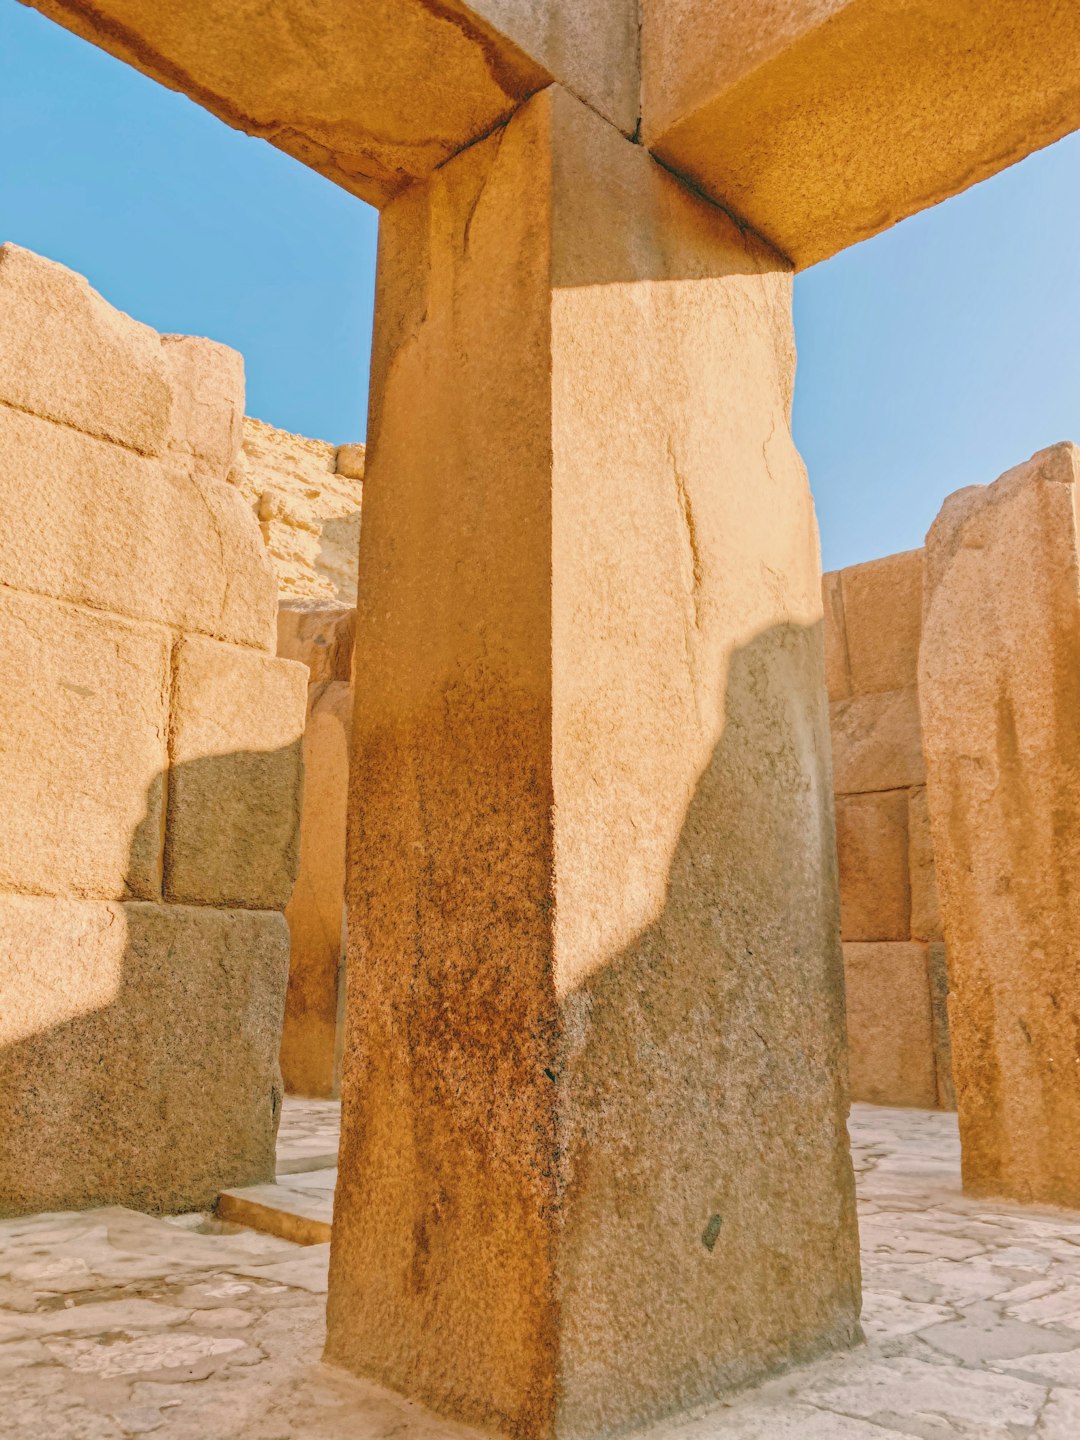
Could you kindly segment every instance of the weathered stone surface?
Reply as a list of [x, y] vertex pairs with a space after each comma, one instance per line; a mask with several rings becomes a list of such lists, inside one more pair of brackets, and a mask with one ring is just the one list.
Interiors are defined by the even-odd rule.
[[339, 1013], [344, 997], [344, 921], [345, 847], [349, 757], [352, 721], [352, 692], [347, 682], [331, 681], [310, 690], [308, 716], [303, 739], [304, 788], [299, 867], [296, 884], [286, 912], [291, 938], [290, 973], [281, 1050], [281, 1064], [285, 1088], [291, 1094], [328, 1097], [339, 1093]]
[[355, 631], [355, 608], [316, 600], [288, 599], [279, 606], [277, 654], [281, 657], [304, 664], [309, 668], [309, 684], [320, 684], [330, 681], [351, 681]]
[[349, 478], [362, 481], [364, 477], [366, 464], [366, 447], [360, 443], [348, 443], [337, 447], [335, 458], [335, 466], [336, 472]]
[[302, 771], [301, 746], [306, 707], [307, 673], [302, 666], [233, 646], [186, 636], [176, 648], [170, 732], [170, 767], [165, 850], [165, 897], [171, 901], [283, 909], [291, 892], [298, 862]]
[[922, 615], [922, 550], [913, 550], [845, 569], [842, 573], [845, 627], [852, 690], [860, 694], [899, 690], [916, 686]]
[[170, 424], [172, 393], [157, 333], [109, 305], [80, 274], [11, 243], [0, 246], [0, 401], [122, 444], [148, 455], [158, 455], [164, 448]]
[[118, 1202], [149, 1210], [181, 1210], [210, 1205], [221, 1188], [271, 1177], [280, 1093], [277, 1050], [288, 962], [288, 933], [281, 915], [136, 903], [120, 904], [0, 895], [0, 1092], [4, 1097], [4, 1123], [0, 1133], [0, 1212], [11, 1214]]
[[340, 450], [326, 442], [295, 435], [249, 418], [244, 421], [243, 448], [229, 477], [254, 511], [277, 576], [279, 591], [283, 597], [311, 598], [355, 606], [362, 477], [336, 467]]
[[228, 346], [200, 337], [181, 335], [162, 335], [161, 342], [173, 389], [174, 400], [169, 442], [170, 452], [189, 461], [196, 469], [214, 479], [225, 480], [236, 461], [243, 438], [245, 389], [243, 356]]
[[787, 428], [793, 369], [789, 276], [781, 263], [570, 96], [554, 89], [523, 106], [508, 127], [402, 195], [382, 214], [371, 434], [357, 624], [357, 701], [349, 871], [350, 1009], [345, 1115], [329, 1290], [329, 1357], [442, 1409], [519, 1436], [587, 1435], [631, 1425], [857, 1335], [858, 1279], [844, 1118], [843, 1010], [825, 724], [819, 561], [810, 494]]
[[932, 1108], [938, 1104], [926, 945], [911, 943], [844, 943], [849, 1047], [850, 1082], [852, 1098], [878, 1104]]
[[946, 947], [943, 942], [935, 941], [927, 946], [928, 973], [930, 988], [937, 1102], [941, 1109], [956, 1110], [956, 1097], [952, 1069], [952, 1058], [948, 1011], [948, 998], [949, 986]]
[[841, 572], [830, 572], [823, 577], [824, 638], [825, 652], [826, 680], [830, 701], [845, 699], [851, 694], [851, 679], [844, 620], [844, 606], [841, 579]]
[[929, 777], [928, 789], [951, 986], [949, 1009], [966, 1189], [1080, 1207], [1080, 1086], [1077, 1082], [1077, 937], [1080, 929], [1080, 726], [1080, 627], [1076, 501], [1079, 453], [1073, 446], [1060, 445], [1035, 456], [988, 487], [969, 487], [948, 499], [927, 538], [927, 601], [920, 669], [920, 691]]
[[925, 784], [926, 775], [923, 753], [917, 689], [911, 689], [863, 695], [832, 703], [830, 710], [834, 784], [838, 795], [895, 789]]
[[845, 941], [906, 940], [910, 934], [910, 893], [908, 869], [908, 796], [905, 790], [837, 797], [836, 805], [842, 936]]
[[[750, 0], [720, 5], [694, 0], [642, 0], [643, 141], [672, 168], [733, 209], [802, 269], [983, 179], [1076, 128], [1080, 114], [1073, 62], [1080, 53], [1080, 11], [1068, 4], [1042, 3], [1030, 7], [934, 0]], [[1063, 64], [1047, 66], [1047, 56], [1061, 57]]]
[[163, 629], [134, 625], [57, 602], [0, 590], [0, 668], [6, 677], [0, 722], [0, 889], [59, 895], [154, 898], [160, 894], [162, 778], [166, 763], [169, 637]]
[[274, 577], [255, 525], [234, 489], [0, 404], [0, 585], [30, 591], [273, 650], [277, 599]]
[[911, 933], [914, 938], [933, 941], [942, 939], [941, 919], [927, 796], [925, 786], [909, 791], [908, 827], [911, 898]]

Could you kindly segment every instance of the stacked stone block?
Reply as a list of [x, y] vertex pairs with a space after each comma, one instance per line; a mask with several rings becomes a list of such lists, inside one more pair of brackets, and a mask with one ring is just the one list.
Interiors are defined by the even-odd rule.
[[0, 1139], [0, 1214], [118, 1202], [160, 1211], [208, 1205], [223, 1186], [265, 1180], [272, 1172], [280, 1083], [277, 1053], [288, 961], [288, 933], [283, 916], [298, 857], [304, 670], [274, 657], [275, 581], [255, 523], [237, 490], [224, 483], [240, 440], [243, 412], [243, 361], [227, 348], [189, 337], [164, 337], [111, 308], [79, 275], [8, 244], [0, 252], [0, 656], [5, 676], [0, 732], [0, 1087], [6, 1104]]
[[917, 678], [922, 621], [923, 552], [919, 549], [830, 573], [824, 577], [827, 676], [832, 727], [842, 930], [846, 978], [852, 1097], [884, 1104], [950, 1108], [954, 1105], [946, 1009], [947, 977], [928, 813]]

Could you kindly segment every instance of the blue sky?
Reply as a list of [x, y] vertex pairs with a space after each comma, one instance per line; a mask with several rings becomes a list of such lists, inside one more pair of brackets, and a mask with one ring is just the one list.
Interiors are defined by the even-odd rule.
[[[262, 142], [245, 137], [12, 0], [0, 0], [0, 234], [84, 272], [112, 303], [159, 329], [206, 334], [235, 346], [246, 356], [249, 412], [289, 429], [339, 442], [364, 436], [376, 227], [375, 212]], [[795, 306], [799, 359], [794, 426], [816, 496], [826, 569], [919, 545], [944, 496], [962, 485], [987, 482], [1040, 447], [1080, 435], [1080, 138], [1073, 136], [979, 187], [797, 277]]]

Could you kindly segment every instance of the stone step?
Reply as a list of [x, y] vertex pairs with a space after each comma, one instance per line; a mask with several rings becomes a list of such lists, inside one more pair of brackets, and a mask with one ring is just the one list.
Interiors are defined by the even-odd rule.
[[334, 1193], [337, 1175], [336, 1167], [326, 1167], [301, 1173], [279, 1173], [276, 1182], [226, 1190], [219, 1197], [215, 1211], [220, 1219], [303, 1245], [321, 1244], [330, 1241]]

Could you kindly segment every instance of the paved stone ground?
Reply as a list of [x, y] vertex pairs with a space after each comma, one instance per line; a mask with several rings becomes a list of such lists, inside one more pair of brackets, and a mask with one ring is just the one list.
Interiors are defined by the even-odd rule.
[[[413, 1405], [320, 1365], [328, 1246], [301, 1247], [193, 1215], [165, 1221], [117, 1209], [0, 1222], [0, 1436], [16, 1440], [114, 1440], [151, 1433], [163, 1440], [458, 1440], [474, 1433], [441, 1423]], [[969, 1201], [960, 1194], [955, 1119], [949, 1116], [857, 1106], [852, 1117], [864, 1254], [867, 1346], [796, 1371], [693, 1416], [649, 1431], [653, 1440], [887, 1440], [898, 1435], [934, 1440], [1080, 1440], [1080, 1215]], [[282, 1155], [322, 1157], [332, 1151], [335, 1107], [300, 1106], [285, 1116]]]

